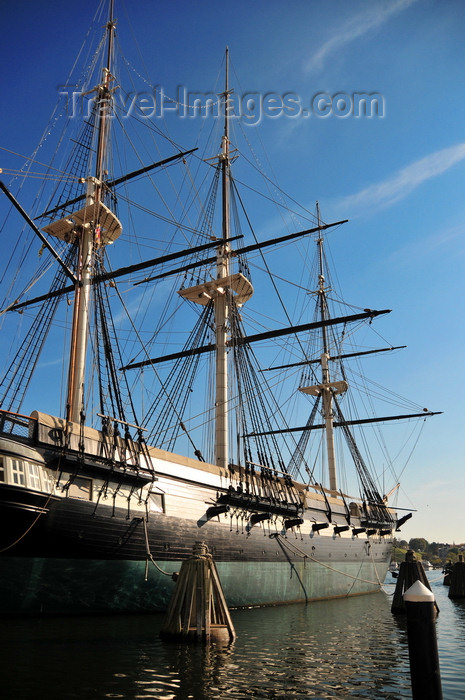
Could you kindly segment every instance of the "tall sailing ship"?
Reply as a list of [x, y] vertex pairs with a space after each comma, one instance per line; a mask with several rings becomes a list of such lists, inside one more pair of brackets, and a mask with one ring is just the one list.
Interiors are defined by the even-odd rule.
[[[233, 607], [285, 603], [367, 593], [378, 590], [388, 570], [393, 537], [411, 513], [397, 513], [389, 504], [356, 442], [355, 429], [378, 425], [372, 417], [351, 418], [350, 365], [364, 356], [382, 352], [384, 348], [354, 349], [353, 332], [389, 310], [332, 311], [333, 290], [325, 255], [326, 232], [345, 223], [324, 224], [319, 213], [301, 212], [311, 223], [303, 229], [265, 239], [255, 234], [231, 166], [241, 155], [229, 132], [236, 121], [228, 108], [231, 94], [226, 53], [226, 84], [219, 96], [219, 153], [179, 147], [124, 94], [117, 62], [116, 26], [112, 1], [103, 34], [75, 88], [82, 119], [64, 112], [66, 127], [80, 132], [58, 140], [70, 150], [67, 161], [54, 158], [46, 171], [41, 167], [47, 139], [8, 185], [1, 183], [3, 202], [11, 205], [4, 230], [16, 246], [10, 257], [3, 256], [2, 353], [6, 363], [0, 386], [0, 612], [6, 615], [164, 610], [175, 587], [174, 576], [199, 540], [206, 543], [217, 565], [228, 604]], [[150, 135], [144, 157], [123, 156], [115, 138], [129, 134], [130, 122]], [[288, 251], [295, 244], [315, 246], [315, 280], [297, 279], [296, 268], [306, 256]], [[303, 296], [307, 306], [300, 316], [278, 291], [288, 256], [292, 276], [286, 288]], [[347, 446], [356, 479], [342, 483], [338, 475], [338, 430]], [[37, 168], [41, 173], [40, 195], [26, 212], [17, 183], [28, 185]], [[279, 306], [287, 325], [264, 329], [274, 304]], [[47, 371], [47, 360], [62, 355], [65, 390], [61, 392], [56, 366]], [[380, 423], [399, 417], [423, 419], [432, 412], [416, 409], [407, 414], [377, 418]], [[210, 180], [204, 201], [197, 183], [204, 169]], [[161, 193], [161, 179], [168, 175], [175, 195]], [[277, 249], [274, 272], [264, 254]], [[260, 287], [259, 277], [267, 275], [271, 286]], [[255, 311], [253, 297], [263, 306], [262, 315]], [[31, 278], [20, 289], [20, 272]], [[140, 138], [129, 135], [131, 149]]]

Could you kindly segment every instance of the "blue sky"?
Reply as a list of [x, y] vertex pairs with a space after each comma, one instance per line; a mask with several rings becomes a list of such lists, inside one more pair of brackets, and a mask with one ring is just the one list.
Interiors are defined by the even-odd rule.
[[[124, 3], [116, 1], [119, 39], [123, 45], [137, 35], [151, 81], [173, 96], [180, 85], [195, 94], [222, 90], [222, 59], [226, 44], [230, 47], [231, 75], [238, 97], [250, 93], [297, 97], [307, 114], [265, 116], [255, 125], [243, 123], [251, 139], [262, 142], [279, 185], [311, 210], [318, 199], [325, 220], [348, 218], [351, 223], [334, 234], [331, 245], [344, 295], [364, 307], [393, 309], [380, 330], [394, 344], [409, 347], [395, 357], [396, 371], [388, 370], [399, 391], [430, 409], [445, 412], [427, 422], [418, 448], [404, 474], [398, 504], [419, 510], [402, 532], [404, 538], [422, 536], [431, 541], [465, 542], [464, 495], [465, 491], [463, 403], [465, 373], [462, 359], [465, 336], [463, 318], [465, 244], [464, 213], [465, 135], [464, 131], [465, 5], [459, 0], [344, 0], [238, 1], [233, 3], [142, 0]], [[24, 154], [32, 152], [48, 120], [59, 86], [63, 83], [98, 3], [82, 0], [79, 5], [53, 0], [45, 5], [27, 0], [0, 4], [0, 59], [2, 63], [2, 148]], [[335, 110], [325, 116], [311, 113], [317, 95], [352, 97], [359, 93], [376, 94], [382, 99], [382, 115], [367, 117]], [[188, 124], [171, 113], [169, 123], [182, 140]], [[0, 167], [18, 165], [13, 156], [1, 150]]]

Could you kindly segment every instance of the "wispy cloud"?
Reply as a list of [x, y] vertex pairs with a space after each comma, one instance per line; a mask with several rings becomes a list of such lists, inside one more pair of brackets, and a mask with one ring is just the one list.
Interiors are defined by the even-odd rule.
[[358, 209], [371, 209], [389, 206], [404, 198], [424, 182], [445, 172], [456, 164], [465, 159], [465, 141], [453, 146], [440, 150], [410, 164], [378, 184], [371, 185], [357, 193], [348, 196], [339, 201], [337, 206], [348, 212], [351, 211], [353, 216]]
[[351, 17], [342, 25], [338, 28], [336, 27], [332, 35], [316, 52], [310, 59], [305, 67], [308, 72], [320, 70], [324, 67], [325, 62], [335, 53], [340, 51], [348, 44], [354, 41], [358, 38], [368, 33], [377, 29], [394, 15], [400, 13], [418, 0], [390, 0], [387, 2], [370, 4], [367, 9]]

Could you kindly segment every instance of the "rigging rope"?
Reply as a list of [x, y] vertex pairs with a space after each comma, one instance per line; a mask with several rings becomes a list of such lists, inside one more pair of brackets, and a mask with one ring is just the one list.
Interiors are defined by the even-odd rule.
[[[336, 397], [333, 397], [336, 415], [341, 425], [343, 431], [363, 488], [363, 492], [372, 512], [379, 522], [393, 523], [393, 518], [383, 501], [356, 444], [353, 436], [345, 420]], [[367, 518], [371, 514], [367, 512]]]
[[[23, 402], [32, 378], [33, 373], [38, 361], [51, 328], [59, 303], [59, 297], [49, 296], [42, 304], [39, 314], [35, 317], [16, 354], [6, 371], [1, 381], [2, 392], [1, 405], [8, 410], [19, 411]], [[51, 288], [51, 292], [64, 286], [65, 274], [61, 266], [56, 272]], [[75, 256], [75, 246], [70, 246], [64, 263], [69, 264]]]
[[[154, 559], [151, 553], [149, 541], [148, 536], [147, 523], [145, 518], [143, 518], [145, 540], [146, 550], [147, 559], [151, 561], [151, 562], [160, 573], [169, 577], [172, 578], [173, 574], [165, 571], [160, 567]], [[147, 580], [147, 575], [148, 573], [146, 568], [145, 580]]]
[[[312, 554], [308, 555], [295, 545], [283, 540], [282, 536], [278, 532], [274, 536], [283, 546], [288, 548], [293, 554], [298, 555], [305, 559], [308, 559], [336, 573], [361, 582], [377, 586], [381, 586], [382, 584], [377, 574], [376, 565], [374, 568], [378, 580], [374, 581], [362, 578], [337, 569], [319, 560]], [[371, 557], [374, 565], [374, 562], [370, 548]], [[362, 561], [361, 565], [363, 565]]]
[[[304, 461], [304, 456], [310, 437], [310, 427], [313, 425], [321, 396], [320, 394], [316, 398], [311, 412], [306, 424], [305, 429], [302, 433], [295, 450], [291, 457], [288, 468], [289, 472], [295, 479], [300, 472], [301, 466]], [[313, 470], [309, 470], [310, 479], [314, 477]]]

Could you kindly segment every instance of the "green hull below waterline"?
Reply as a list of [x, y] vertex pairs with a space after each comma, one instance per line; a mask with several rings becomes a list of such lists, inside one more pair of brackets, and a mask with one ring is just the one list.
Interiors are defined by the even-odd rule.
[[[171, 574], [180, 570], [181, 562], [157, 562], [157, 566], [166, 573], [162, 573], [151, 563], [146, 573], [146, 562], [135, 561], [4, 558], [0, 562], [0, 615], [58, 615], [135, 613], [165, 611], [175, 587]], [[294, 562], [217, 562], [217, 568], [227, 602], [229, 607], [245, 607], [282, 604], [356, 595], [377, 591], [387, 572], [388, 561], [335, 562], [330, 565], [306, 560]]]

